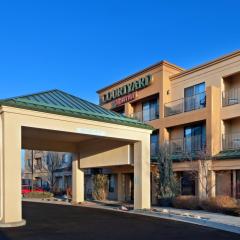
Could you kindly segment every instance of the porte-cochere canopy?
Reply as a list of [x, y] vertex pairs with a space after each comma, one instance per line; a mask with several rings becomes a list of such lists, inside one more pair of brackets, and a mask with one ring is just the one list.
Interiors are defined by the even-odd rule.
[[105, 109], [99, 106], [72, 95], [59, 90], [52, 90], [33, 94], [0, 100], [0, 112], [1, 116], [0, 121], [0, 226], [19, 226], [25, 223], [22, 219], [21, 190], [21, 148], [27, 149], [61, 151], [66, 151], [74, 153], [74, 157], [72, 171], [72, 201], [76, 203], [84, 201], [84, 168], [115, 166], [131, 164], [134, 166], [134, 209], [150, 208], [150, 135], [153, 128], [145, 124], [134, 119], [128, 118], [117, 113]]
[[154, 129], [149, 125], [145, 124], [135, 119], [129, 118], [115, 112], [106, 109], [100, 106], [67, 93], [56, 89], [52, 90], [33, 94], [16, 97], [0, 100], [0, 105], [10, 106], [20, 108], [51, 113], [68, 116], [93, 120], [118, 124], [148, 129]]

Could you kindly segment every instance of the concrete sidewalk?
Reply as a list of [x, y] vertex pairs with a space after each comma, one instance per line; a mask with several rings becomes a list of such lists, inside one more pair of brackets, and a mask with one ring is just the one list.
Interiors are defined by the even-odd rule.
[[189, 210], [170, 208], [155, 207], [150, 211], [133, 211], [136, 212], [140, 212], [145, 215], [168, 219], [195, 224], [205, 226], [223, 230], [240, 234], [240, 217], [231, 216], [223, 214], [217, 213], [213, 213], [205, 211], [197, 210]]
[[192, 217], [197, 219], [201, 219], [211, 221], [215, 221], [213, 222], [227, 224], [238, 227], [240, 228], [240, 217], [232, 216], [219, 213], [213, 213], [205, 211], [199, 210], [186, 210], [182, 209], [168, 208], [157, 207], [152, 209], [155, 210], [159, 212], [166, 212], [166, 210], [167, 210], [169, 214], [176, 215], [183, 215], [187, 217]]
[[[236, 217], [218, 213], [214, 213], [198, 210], [189, 210], [179, 209], [164, 207], [154, 207], [150, 210], [133, 210], [133, 206], [130, 204], [123, 204], [119, 202], [113, 201], [96, 202], [94, 201], [87, 201], [83, 203], [74, 206], [82, 206], [86, 207], [102, 209], [116, 211], [122, 211], [121, 208], [122, 205], [127, 207], [129, 210], [124, 211], [124, 212], [131, 214], [135, 214], [147, 216], [184, 222], [209, 227], [240, 234], [240, 217]], [[56, 204], [71, 205], [71, 203], [57, 200], [26, 199], [23, 199], [23, 201], [36, 202]]]

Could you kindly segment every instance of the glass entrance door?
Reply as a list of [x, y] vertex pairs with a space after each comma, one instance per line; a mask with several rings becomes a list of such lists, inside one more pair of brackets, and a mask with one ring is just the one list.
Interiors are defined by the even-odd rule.
[[240, 170], [236, 170], [236, 198], [239, 199], [240, 199]]

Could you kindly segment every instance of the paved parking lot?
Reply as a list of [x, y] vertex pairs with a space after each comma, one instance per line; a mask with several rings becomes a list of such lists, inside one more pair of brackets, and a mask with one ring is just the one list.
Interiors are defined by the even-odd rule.
[[130, 214], [99, 209], [58, 205], [35, 203], [25, 202], [23, 205], [23, 213], [24, 217], [27, 221], [27, 225], [19, 228], [5, 229], [0, 229], [0, 239], [43, 240], [62, 240], [60, 239], [69, 240], [75, 239], [86, 240], [90, 240], [94, 239], [99, 240], [104, 240], [111, 239], [118, 240], [122, 239], [126, 240], [131, 239], [131, 240], [152, 239], [150, 240], [161, 239], [165, 240], [172, 239], [183, 239], [206, 240], [214, 239], [223, 240], [240, 239], [239, 235], [214, 229], [184, 223]]

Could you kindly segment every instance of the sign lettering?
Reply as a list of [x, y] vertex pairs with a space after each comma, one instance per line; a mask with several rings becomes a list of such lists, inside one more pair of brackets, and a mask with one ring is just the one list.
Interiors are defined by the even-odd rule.
[[136, 91], [144, 88], [150, 85], [151, 83], [152, 77], [151, 75], [147, 75], [147, 76], [140, 78], [140, 79], [133, 82], [127, 84], [117, 89], [110, 91], [103, 95], [103, 97], [102, 102], [105, 103], [112, 101], [125, 95], [127, 95]]
[[131, 101], [135, 99], [136, 93], [134, 92], [132, 93], [131, 93], [125, 96], [115, 99], [112, 103], [112, 108], [119, 106], [127, 102]]

